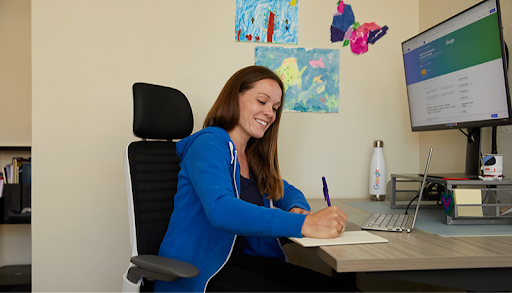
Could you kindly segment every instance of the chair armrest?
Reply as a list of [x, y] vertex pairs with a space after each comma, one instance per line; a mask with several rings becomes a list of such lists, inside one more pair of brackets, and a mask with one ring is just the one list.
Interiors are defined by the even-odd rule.
[[174, 281], [181, 278], [191, 278], [196, 276], [199, 274], [199, 270], [194, 265], [181, 261], [164, 257], [153, 255], [139, 255], [131, 258], [131, 262], [136, 265], [130, 268], [128, 272], [127, 277], [130, 281], [135, 283], [139, 278], [144, 277], [151, 280], [158, 279], [156, 280], [170, 281]]

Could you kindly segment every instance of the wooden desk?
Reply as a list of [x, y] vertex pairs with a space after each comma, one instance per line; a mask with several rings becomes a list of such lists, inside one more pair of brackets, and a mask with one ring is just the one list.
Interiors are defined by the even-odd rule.
[[[388, 239], [389, 243], [356, 245], [330, 246], [312, 248], [313, 251], [337, 273], [360, 272], [368, 272], [392, 278], [407, 280], [474, 291], [505, 290], [512, 291], [512, 282], [509, 278], [512, 274], [512, 236], [476, 237], [444, 237], [432, 234], [416, 228], [410, 233], [372, 231], [372, 233]], [[349, 219], [358, 225], [370, 213], [343, 203], [346, 202], [361, 201], [361, 199], [331, 199], [331, 203], [339, 207], [349, 215]], [[320, 199], [308, 200], [314, 212], [326, 206], [325, 201]]]

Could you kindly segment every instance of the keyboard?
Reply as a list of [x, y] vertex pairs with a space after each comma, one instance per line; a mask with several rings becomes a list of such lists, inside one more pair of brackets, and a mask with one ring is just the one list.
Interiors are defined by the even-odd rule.
[[372, 214], [372, 215], [367, 221], [365, 226], [370, 227], [393, 228], [400, 228], [407, 224], [409, 217], [409, 215], [399, 214]]

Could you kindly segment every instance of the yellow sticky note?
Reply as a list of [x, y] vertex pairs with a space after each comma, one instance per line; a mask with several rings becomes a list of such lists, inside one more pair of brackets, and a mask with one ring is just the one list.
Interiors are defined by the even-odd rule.
[[[454, 197], [454, 201], [456, 205], [471, 204], [477, 204], [482, 205], [481, 189], [454, 189], [453, 195]], [[482, 206], [457, 206], [458, 216], [461, 217], [483, 217], [483, 211]]]

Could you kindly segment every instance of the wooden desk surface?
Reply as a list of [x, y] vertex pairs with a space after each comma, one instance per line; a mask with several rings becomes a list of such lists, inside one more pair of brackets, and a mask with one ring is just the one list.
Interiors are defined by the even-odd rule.
[[[321, 259], [338, 272], [368, 272], [414, 270], [477, 268], [499, 268], [512, 267], [512, 236], [460, 237], [442, 237], [416, 228], [410, 233], [370, 231], [372, 233], [388, 239], [389, 243], [375, 244], [349, 245], [317, 247], [312, 249]], [[346, 202], [362, 201], [361, 199], [331, 199], [331, 203], [339, 207], [349, 215], [349, 221], [358, 219], [355, 223], [359, 225], [363, 218], [370, 213], [343, 203]], [[318, 211], [326, 206], [324, 199], [313, 199], [308, 201], [313, 211]]]

